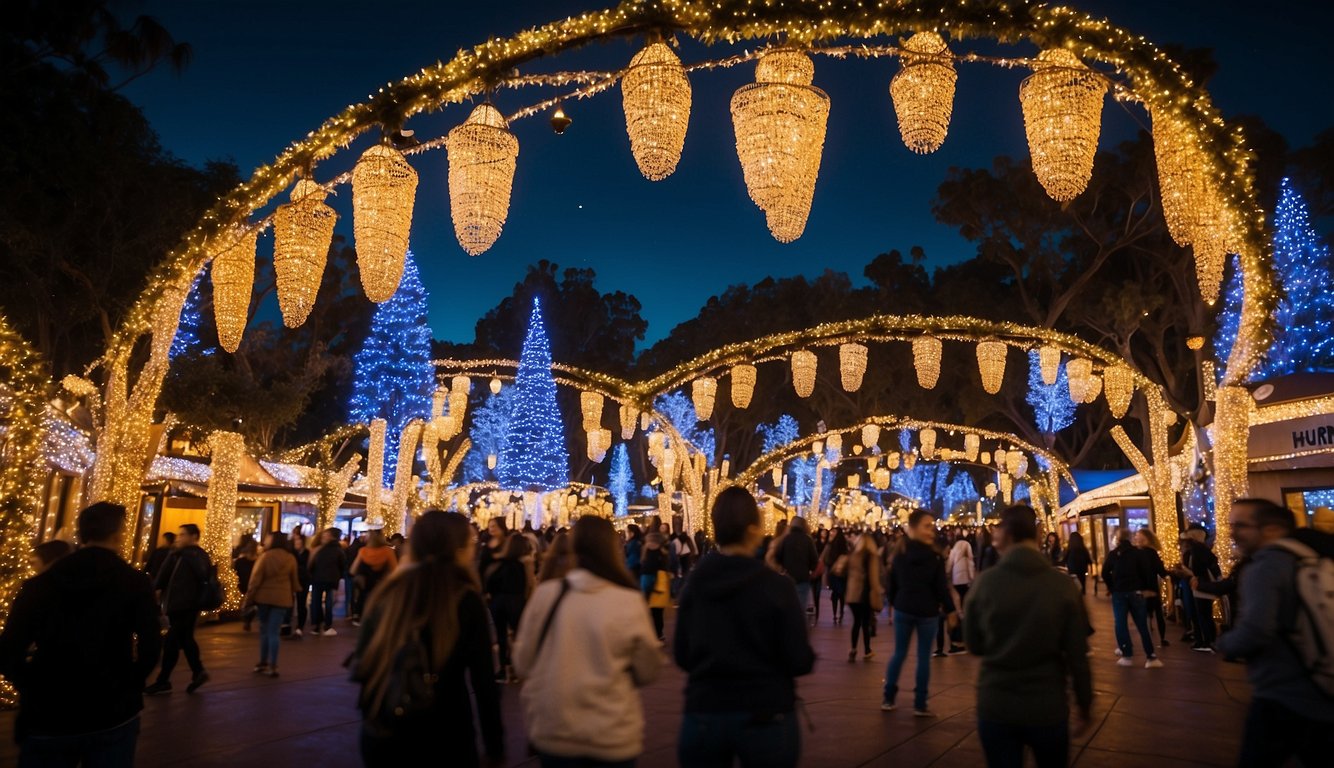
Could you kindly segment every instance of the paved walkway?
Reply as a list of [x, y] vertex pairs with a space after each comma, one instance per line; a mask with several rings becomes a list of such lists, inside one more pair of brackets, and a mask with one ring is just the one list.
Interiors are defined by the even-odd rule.
[[[358, 766], [355, 690], [340, 664], [352, 648], [354, 629], [340, 622], [338, 636], [284, 641], [280, 657], [281, 677], [272, 681], [249, 672], [257, 655], [257, 637], [235, 622], [201, 629], [199, 636], [212, 681], [193, 696], [182, 692], [189, 670], [178, 666], [174, 694], [149, 699], [143, 714], [139, 766]], [[1249, 693], [1242, 668], [1174, 642], [1181, 632], [1169, 624], [1170, 647], [1162, 651], [1163, 670], [1116, 667], [1108, 599], [1089, 598], [1094, 626], [1095, 728], [1071, 751], [1075, 766], [1152, 766], [1159, 768], [1233, 765]], [[811, 636], [820, 658], [814, 673], [801, 681], [800, 690], [814, 730], [803, 733], [803, 766], [980, 766], [984, 763], [975, 731], [974, 690], [978, 661], [970, 656], [933, 659], [930, 703], [937, 719], [916, 719], [906, 710], [883, 714], [878, 708], [882, 677], [893, 644], [882, 617], [874, 662], [846, 663], [847, 628], [830, 626], [827, 613]], [[676, 766], [674, 747], [682, 703], [683, 675], [673, 667], [642, 693], [649, 724], [642, 767]], [[503, 700], [511, 765], [537, 765], [527, 757], [516, 690], [506, 689]], [[12, 713], [0, 713], [0, 765], [13, 765]], [[904, 669], [905, 696], [911, 696], [913, 660]]]

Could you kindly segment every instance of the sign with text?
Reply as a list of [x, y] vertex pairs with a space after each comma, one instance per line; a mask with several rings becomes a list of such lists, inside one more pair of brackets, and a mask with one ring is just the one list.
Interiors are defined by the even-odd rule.
[[1334, 415], [1324, 414], [1269, 424], [1253, 426], [1250, 431], [1248, 443], [1248, 455], [1252, 458], [1287, 455], [1297, 453], [1325, 452], [1334, 453]]

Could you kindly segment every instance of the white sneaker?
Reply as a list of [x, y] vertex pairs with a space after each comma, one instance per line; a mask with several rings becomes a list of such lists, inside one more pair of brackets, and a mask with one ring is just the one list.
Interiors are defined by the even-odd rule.
[[331, 627], [320, 633], [326, 636], [335, 636], [338, 634], [336, 630]]
[[292, 631], [292, 634], [297, 637], [301, 637], [303, 636], [303, 632], [301, 629], [297, 628]]
[[1155, 657], [1150, 659], [1146, 661], [1145, 666], [1146, 669], [1162, 668], [1164, 665], [1162, 661]]
[[1130, 667], [1135, 665], [1135, 662], [1130, 658], [1122, 657], [1115, 663], [1119, 666], [1126, 667]]

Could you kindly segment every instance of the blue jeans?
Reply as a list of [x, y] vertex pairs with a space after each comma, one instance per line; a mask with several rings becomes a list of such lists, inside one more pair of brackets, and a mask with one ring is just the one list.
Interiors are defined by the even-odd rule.
[[811, 609], [812, 583], [809, 581], [795, 583], [795, 589], [798, 602], [803, 611], [808, 611]]
[[1148, 625], [1146, 602], [1144, 596], [1138, 592], [1113, 592], [1112, 597], [1114, 616], [1115, 638], [1124, 658], [1133, 658], [1134, 648], [1128, 628], [1127, 615], [1132, 616], [1139, 633], [1147, 657], [1151, 659], [1156, 657]]
[[978, 733], [986, 758], [987, 768], [1022, 768], [1025, 747], [1032, 748], [1037, 768], [1064, 768], [1068, 765], [1069, 737], [1068, 722], [1043, 726], [1013, 725], [978, 719]]
[[731, 768], [737, 762], [744, 768], [794, 768], [798, 762], [800, 751], [800, 734], [795, 712], [766, 715], [743, 713], [694, 713], [686, 712], [683, 719], [678, 747], [678, 761], [680, 765], [695, 768]]
[[314, 582], [312, 586], [311, 615], [312, 629], [317, 632], [331, 627], [334, 619], [334, 604], [338, 586], [337, 582]]
[[87, 734], [64, 736], [28, 736], [19, 745], [18, 768], [77, 768], [132, 768], [140, 725], [140, 718], [136, 717], [128, 722], [110, 729]]
[[260, 604], [258, 608], [258, 615], [260, 626], [259, 636], [260, 646], [260, 663], [276, 668], [281, 627], [287, 608], [277, 606]]
[[539, 765], [543, 768], [634, 768], [636, 763], [634, 759], [623, 761], [605, 761], [584, 757], [564, 757], [539, 752]]
[[891, 702], [895, 700], [898, 690], [898, 683], [907, 655], [913, 632], [917, 633], [917, 662], [914, 697], [914, 708], [926, 709], [930, 670], [932, 645], [936, 636], [938, 616], [920, 617], [894, 610], [893, 615], [895, 642], [894, 653], [887, 667], [884, 691], [884, 699]]

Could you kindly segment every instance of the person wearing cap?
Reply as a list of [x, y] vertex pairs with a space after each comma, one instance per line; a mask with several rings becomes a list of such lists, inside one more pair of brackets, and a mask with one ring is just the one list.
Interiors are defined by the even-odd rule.
[[[1203, 582], [1214, 582], [1222, 578], [1217, 558], [1206, 543], [1207, 531], [1201, 523], [1190, 523], [1182, 538], [1183, 550], [1182, 566], [1185, 572], [1180, 575]], [[1187, 590], [1183, 595], [1186, 610], [1190, 613], [1194, 633], [1192, 650], [1204, 653], [1212, 653], [1217, 632], [1213, 617], [1213, 596], [1203, 592], [1197, 594]]]

